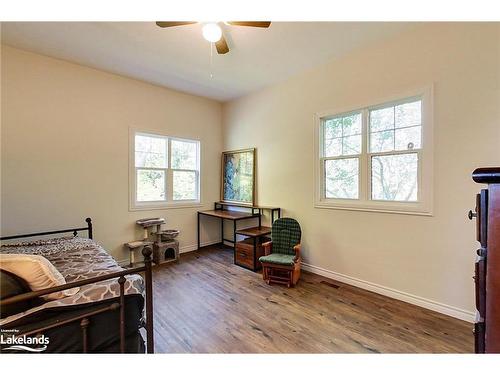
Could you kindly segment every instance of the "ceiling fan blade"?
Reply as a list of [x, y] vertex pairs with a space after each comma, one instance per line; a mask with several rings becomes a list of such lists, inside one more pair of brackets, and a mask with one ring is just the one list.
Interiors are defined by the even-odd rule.
[[223, 35], [220, 40], [216, 42], [215, 43], [215, 44], [218, 54], [225, 54], [229, 52], [229, 49], [226, 41]]
[[179, 26], [188, 25], [198, 23], [194, 21], [158, 21], [157, 20], [156, 25], [162, 28], [172, 27]]
[[247, 26], [252, 27], [267, 28], [270, 26], [271, 22], [269, 21], [229, 21], [228, 24], [236, 26]]

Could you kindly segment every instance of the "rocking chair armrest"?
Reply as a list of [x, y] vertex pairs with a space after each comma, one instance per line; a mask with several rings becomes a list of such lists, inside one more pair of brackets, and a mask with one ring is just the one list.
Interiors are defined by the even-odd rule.
[[272, 246], [272, 241], [269, 241], [264, 243], [263, 242], [262, 246], [264, 249], [264, 255], [266, 256], [271, 254]]
[[300, 243], [296, 245], [295, 245], [293, 249], [294, 249], [295, 253], [294, 262], [297, 262], [301, 257], [301, 243]]

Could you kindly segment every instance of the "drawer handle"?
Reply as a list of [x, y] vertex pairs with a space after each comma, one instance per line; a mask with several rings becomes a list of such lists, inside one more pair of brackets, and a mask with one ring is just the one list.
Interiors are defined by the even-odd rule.
[[477, 212], [473, 212], [472, 210], [469, 210], [468, 215], [469, 220], [473, 220], [472, 219], [477, 217]]
[[486, 257], [487, 253], [487, 250], [485, 248], [481, 248], [477, 250], [477, 255], [480, 257]]
[[248, 257], [247, 256], [247, 254], [240, 252], [239, 255], [244, 258]]

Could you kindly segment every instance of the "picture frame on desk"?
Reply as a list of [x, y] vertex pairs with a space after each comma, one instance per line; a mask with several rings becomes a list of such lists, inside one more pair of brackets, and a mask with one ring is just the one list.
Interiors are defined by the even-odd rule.
[[255, 206], [255, 197], [256, 153], [256, 148], [249, 148], [240, 150], [228, 151], [223, 151], [221, 161], [221, 202], [226, 203], [236, 203], [240, 205]]

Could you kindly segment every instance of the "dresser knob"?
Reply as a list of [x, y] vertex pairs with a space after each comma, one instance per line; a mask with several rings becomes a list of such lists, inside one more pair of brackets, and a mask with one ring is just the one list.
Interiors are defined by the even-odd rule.
[[477, 213], [472, 211], [473, 210], [469, 210], [468, 214], [468, 218], [471, 220], [476, 217], [477, 217]]

